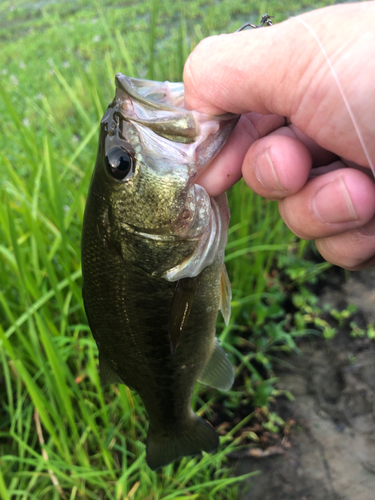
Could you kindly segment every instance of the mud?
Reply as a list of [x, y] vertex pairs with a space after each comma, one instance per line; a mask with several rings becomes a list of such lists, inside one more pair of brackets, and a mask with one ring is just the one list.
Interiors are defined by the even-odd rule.
[[[290, 391], [295, 397], [293, 403], [283, 397], [276, 400], [277, 411], [285, 420], [289, 419], [295, 423], [289, 436], [274, 450], [277, 454], [262, 458], [243, 458], [236, 464], [236, 473], [241, 474], [252, 471], [259, 471], [258, 475], [251, 478], [240, 496], [240, 500], [375, 500], [375, 341], [367, 338], [350, 338], [348, 327], [344, 329], [331, 341], [305, 339], [300, 343], [301, 355], [295, 354], [284, 357], [282, 361], [288, 363], [287, 367], [281, 364], [275, 370], [279, 379], [278, 388]], [[320, 292], [320, 304], [329, 303], [333, 308], [342, 309], [347, 303], [355, 303], [359, 309], [355, 316], [356, 323], [363, 327], [369, 323], [375, 324], [375, 269], [350, 274], [349, 279], [345, 280], [343, 271], [334, 270], [329, 283]]]

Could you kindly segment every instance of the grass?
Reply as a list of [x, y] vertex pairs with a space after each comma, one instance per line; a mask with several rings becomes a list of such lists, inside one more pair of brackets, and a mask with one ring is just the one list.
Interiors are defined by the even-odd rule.
[[[0, 6], [0, 43], [2, 64], [0, 88], [0, 280], [0, 497], [5, 500], [104, 499], [235, 499], [246, 476], [233, 478], [226, 455], [242, 443], [236, 432], [250, 419], [249, 415], [222, 438], [222, 447], [216, 455], [206, 455], [201, 459], [184, 459], [154, 474], [145, 464], [146, 415], [137, 395], [124, 386], [101, 389], [97, 367], [97, 350], [88, 328], [81, 297], [80, 236], [85, 199], [95, 159], [99, 121], [114, 92], [114, 74], [118, 71], [133, 76], [180, 81], [184, 61], [199, 39], [209, 34], [232, 31], [248, 20], [256, 23], [266, 10], [278, 20], [307, 7], [303, 2], [243, 2], [238, 0], [179, 2], [145, 1], [141, 3], [78, 0], [69, 2], [32, 4], [23, 0], [16, 3], [4, 0]], [[247, 370], [246, 395], [257, 406], [267, 405], [275, 391], [274, 381], [263, 375], [272, 368], [272, 350], [295, 348], [294, 338], [301, 333], [286, 316], [285, 296], [316, 276], [303, 258], [304, 246], [281, 223], [275, 204], [258, 198], [240, 182], [229, 194], [232, 219], [226, 260], [233, 287], [233, 314], [228, 328], [219, 321], [218, 332], [239, 373]], [[196, 391], [194, 403], [202, 415], [219, 396], [200, 387]], [[244, 386], [230, 391], [225, 404], [234, 411], [244, 396]], [[245, 353], [242, 347], [251, 330], [255, 348]]]

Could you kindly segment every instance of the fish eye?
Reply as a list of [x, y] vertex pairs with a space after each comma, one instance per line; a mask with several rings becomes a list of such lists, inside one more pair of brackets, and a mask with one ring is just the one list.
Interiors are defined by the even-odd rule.
[[119, 147], [115, 147], [109, 151], [105, 158], [106, 165], [108, 170], [112, 177], [118, 180], [125, 180], [131, 176], [128, 174], [133, 174], [133, 159], [131, 155], [125, 150]]

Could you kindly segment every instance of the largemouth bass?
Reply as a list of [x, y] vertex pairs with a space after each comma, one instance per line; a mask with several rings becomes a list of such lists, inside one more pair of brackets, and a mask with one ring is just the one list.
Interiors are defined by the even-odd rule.
[[98, 346], [101, 378], [103, 383], [124, 383], [139, 393], [149, 416], [147, 443], [147, 462], [151, 469], [157, 469], [179, 458], [216, 450], [220, 441], [212, 426], [192, 411], [191, 398], [196, 381], [227, 391], [234, 381], [233, 369], [225, 353], [215, 339], [215, 321], [220, 308], [227, 323], [230, 313], [230, 285], [223, 261], [228, 230], [229, 212], [225, 194], [211, 199], [203, 188], [194, 182], [227, 140], [238, 119], [234, 114], [214, 117], [183, 109], [184, 85], [129, 78], [119, 73], [116, 77], [116, 94], [101, 122], [97, 159], [90, 186], [84, 217], [82, 243], [83, 299], [90, 327]]

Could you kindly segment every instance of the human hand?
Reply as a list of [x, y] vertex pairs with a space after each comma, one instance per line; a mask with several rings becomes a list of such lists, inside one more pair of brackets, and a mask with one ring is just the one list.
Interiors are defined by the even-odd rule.
[[[266, 198], [279, 200], [279, 211], [285, 222], [294, 233], [303, 239], [314, 239], [321, 254], [328, 261], [351, 270], [355, 270], [375, 265], [375, 186], [370, 168], [375, 162], [375, 14], [375, 2], [338, 5], [313, 11], [271, 27], [212, 37], [203, 40], [190, 55], [184, 69], [185, 107], [210, 114], [235, 113], [243, 115], [224, 148], [198, 180], [211, 196], [222, 193], [242, 177], [253, 190]], [[349, 104], [357, 129], [344, 100], [343, 94]]]

